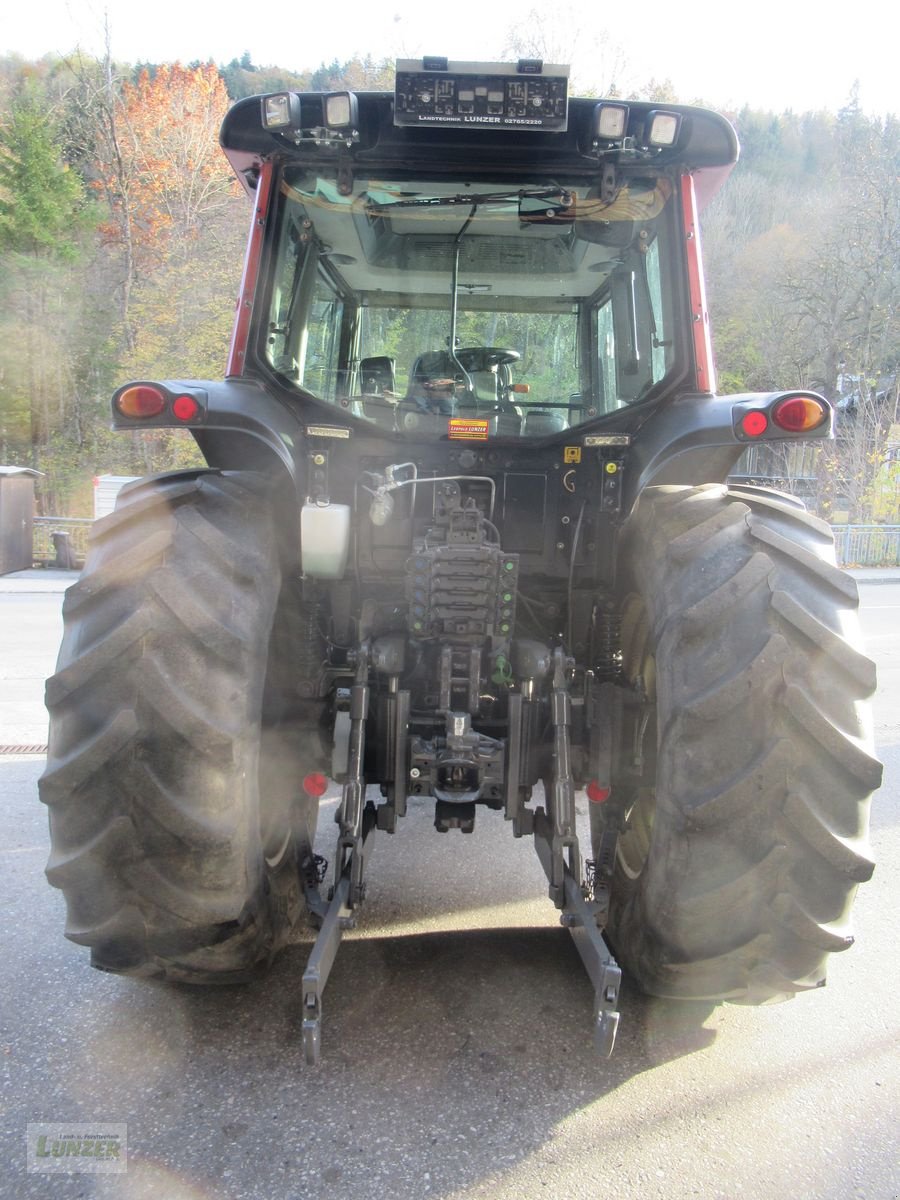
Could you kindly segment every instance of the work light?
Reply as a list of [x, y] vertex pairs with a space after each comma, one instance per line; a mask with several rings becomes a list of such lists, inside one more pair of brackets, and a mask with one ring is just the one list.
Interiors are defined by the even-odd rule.
[[262, 97], [262, 118], [264, 127], [271, 130], [280, 130], [300, 127], [300, 97], [293, 93], [281, 93]]
[[596, 136], [604, 140], [617, 141], [624, 137], [627, 127], [629, 107], [625, 105], [602, 103], [596, 106], [594, 119]]
[[681, 118], [680, 114], [658, 111], [652, 111], [648, 117], [648, 133], [647, 140], [650, 146], [669, 147], [676, 143], [681, 125]]

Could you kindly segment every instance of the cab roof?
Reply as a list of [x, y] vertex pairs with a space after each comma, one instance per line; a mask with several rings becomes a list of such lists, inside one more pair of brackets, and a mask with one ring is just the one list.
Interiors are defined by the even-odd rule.
[[[401, 179], [404, 175], [500, 179], [597, 175], [608, 162], [624, 173], [670, 170], [690, 172], [694, 177], [698, 201], [702, 207], [719, 190], [738, 158], [738, 140], [734, 129], [726, 118], [710, 110], [689, 106], [630, 101], [569, 98], [567, 127], [563, 130], [398, 125], [395, 121], [395, 96], [384, 92], [355, 92], [354, 128], [336, 133], [325, 126], [325, 100], [329, 93], [288, 93], [295, 124], [289, 131], [266, 128], [263, 117], [265, 103], [273, 96], [250, 97], [235, 104], [224, 118], [219, 141], [238, 178], [252, 195], [263, 162], [276, 160], [300, 162], [352, 178], [355, 171]], [[598, 105], [617, 105], [627, 111], [627, 133], [617, 144], [596, 138]], [[646, 145], [645, 132], [652, 117], [661, 112], [678, 117], [677, 143], [663, 148]]]

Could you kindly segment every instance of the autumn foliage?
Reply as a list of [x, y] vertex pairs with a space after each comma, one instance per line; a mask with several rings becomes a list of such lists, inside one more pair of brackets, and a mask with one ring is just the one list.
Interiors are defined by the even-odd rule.
[[145, 68], [135, 84], [123, 83], [109, 133], [99, 144], [97, 186], [108, 198], [113, 218], [102, 225], [108, 240], [123, 242], [130, 238], [138, 268], [149, 258], [152, 265], [177, 242], [199, 238], [206, 218], [221, 210], [238, 188], [218, 147], [217, 133], [230, 101], [214, 64], [188, 68], [176, 64], [159, 66], [152, 75]]

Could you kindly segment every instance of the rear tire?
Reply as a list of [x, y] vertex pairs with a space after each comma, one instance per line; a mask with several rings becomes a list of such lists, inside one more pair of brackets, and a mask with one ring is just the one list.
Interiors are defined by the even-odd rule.
[[257, 475], [187, 472], [143, 481], [123, 491], [113, 515], [97, 523], [83, 576], [67, 593], [63, 607], [65, 631], [56, 674], [46, 683], [50, 728], [48, 764], [39, 791], [49, 809], [51, 842], [47, 879], [64, 892], [67, 905], [66, 937], [91, 948], [91, 964], [102, 969], [190, 982], [233, 982], [248, 977], [284, 944], [302, 911], [299, 865], [311, 857], [317, 805], [299, 791], [303, 738], [289, 684], [289, 648], [279, 645], [277, 672], [268, 673], [270, 637], [284, 625], [279, 556], [269, 486]]
[[[873, 755], [867, 699], [875, 687], [874, 666], [860, 651], [855, 581], [835, 568], [830, 527], [769, 492], [709, 486], [648, 488], [623, 530], [623, 667], [628, 680], [642, 684], [650, 701], [643, 777], [623, 787], [629, 825], [620, 842], [611, 895], [609, 935], [623, 966], [645, 991], [655, 995], [762, 1003], [824, 984], [826, 955], [852, 944], [848, 913], [857, 887], [873, 870], [867, 840], [869, 795], [881, 782], [881, 766]], [[633, 755], [637, 715], [626, 721], [622, 751], [627, 762]]]

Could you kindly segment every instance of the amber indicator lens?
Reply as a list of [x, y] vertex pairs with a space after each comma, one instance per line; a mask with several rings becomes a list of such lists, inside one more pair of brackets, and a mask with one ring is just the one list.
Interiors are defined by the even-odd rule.
[[193, 420], [199, 413], [200, 407], [195, 399], [188, 395], [180, 395], [174, 401], [172, 405], [172, 411], [174, 415], [178, 420], [187, 422]]
[[116, 407], [123, 416], [139, 419], [157, 417], [166, 407], [166, 396], [156, 388], [145, 385], [136, 385], [126, 389], [115, 400]]
[[801, 395], [786, 398], [777, 403], [772, 411], [772, 420], [777, 426], [786, 431], [796, 433], [809, 431], [817, 428], [827, 419], [827, 410], [821, 401], [814, 397]]
[[759, 437], [767, 430], [769, 422], [766, 414], [760, 410], [754, 410], [745, 414], [741, 420], [741, 430], [746, 436], [753, 437]]

